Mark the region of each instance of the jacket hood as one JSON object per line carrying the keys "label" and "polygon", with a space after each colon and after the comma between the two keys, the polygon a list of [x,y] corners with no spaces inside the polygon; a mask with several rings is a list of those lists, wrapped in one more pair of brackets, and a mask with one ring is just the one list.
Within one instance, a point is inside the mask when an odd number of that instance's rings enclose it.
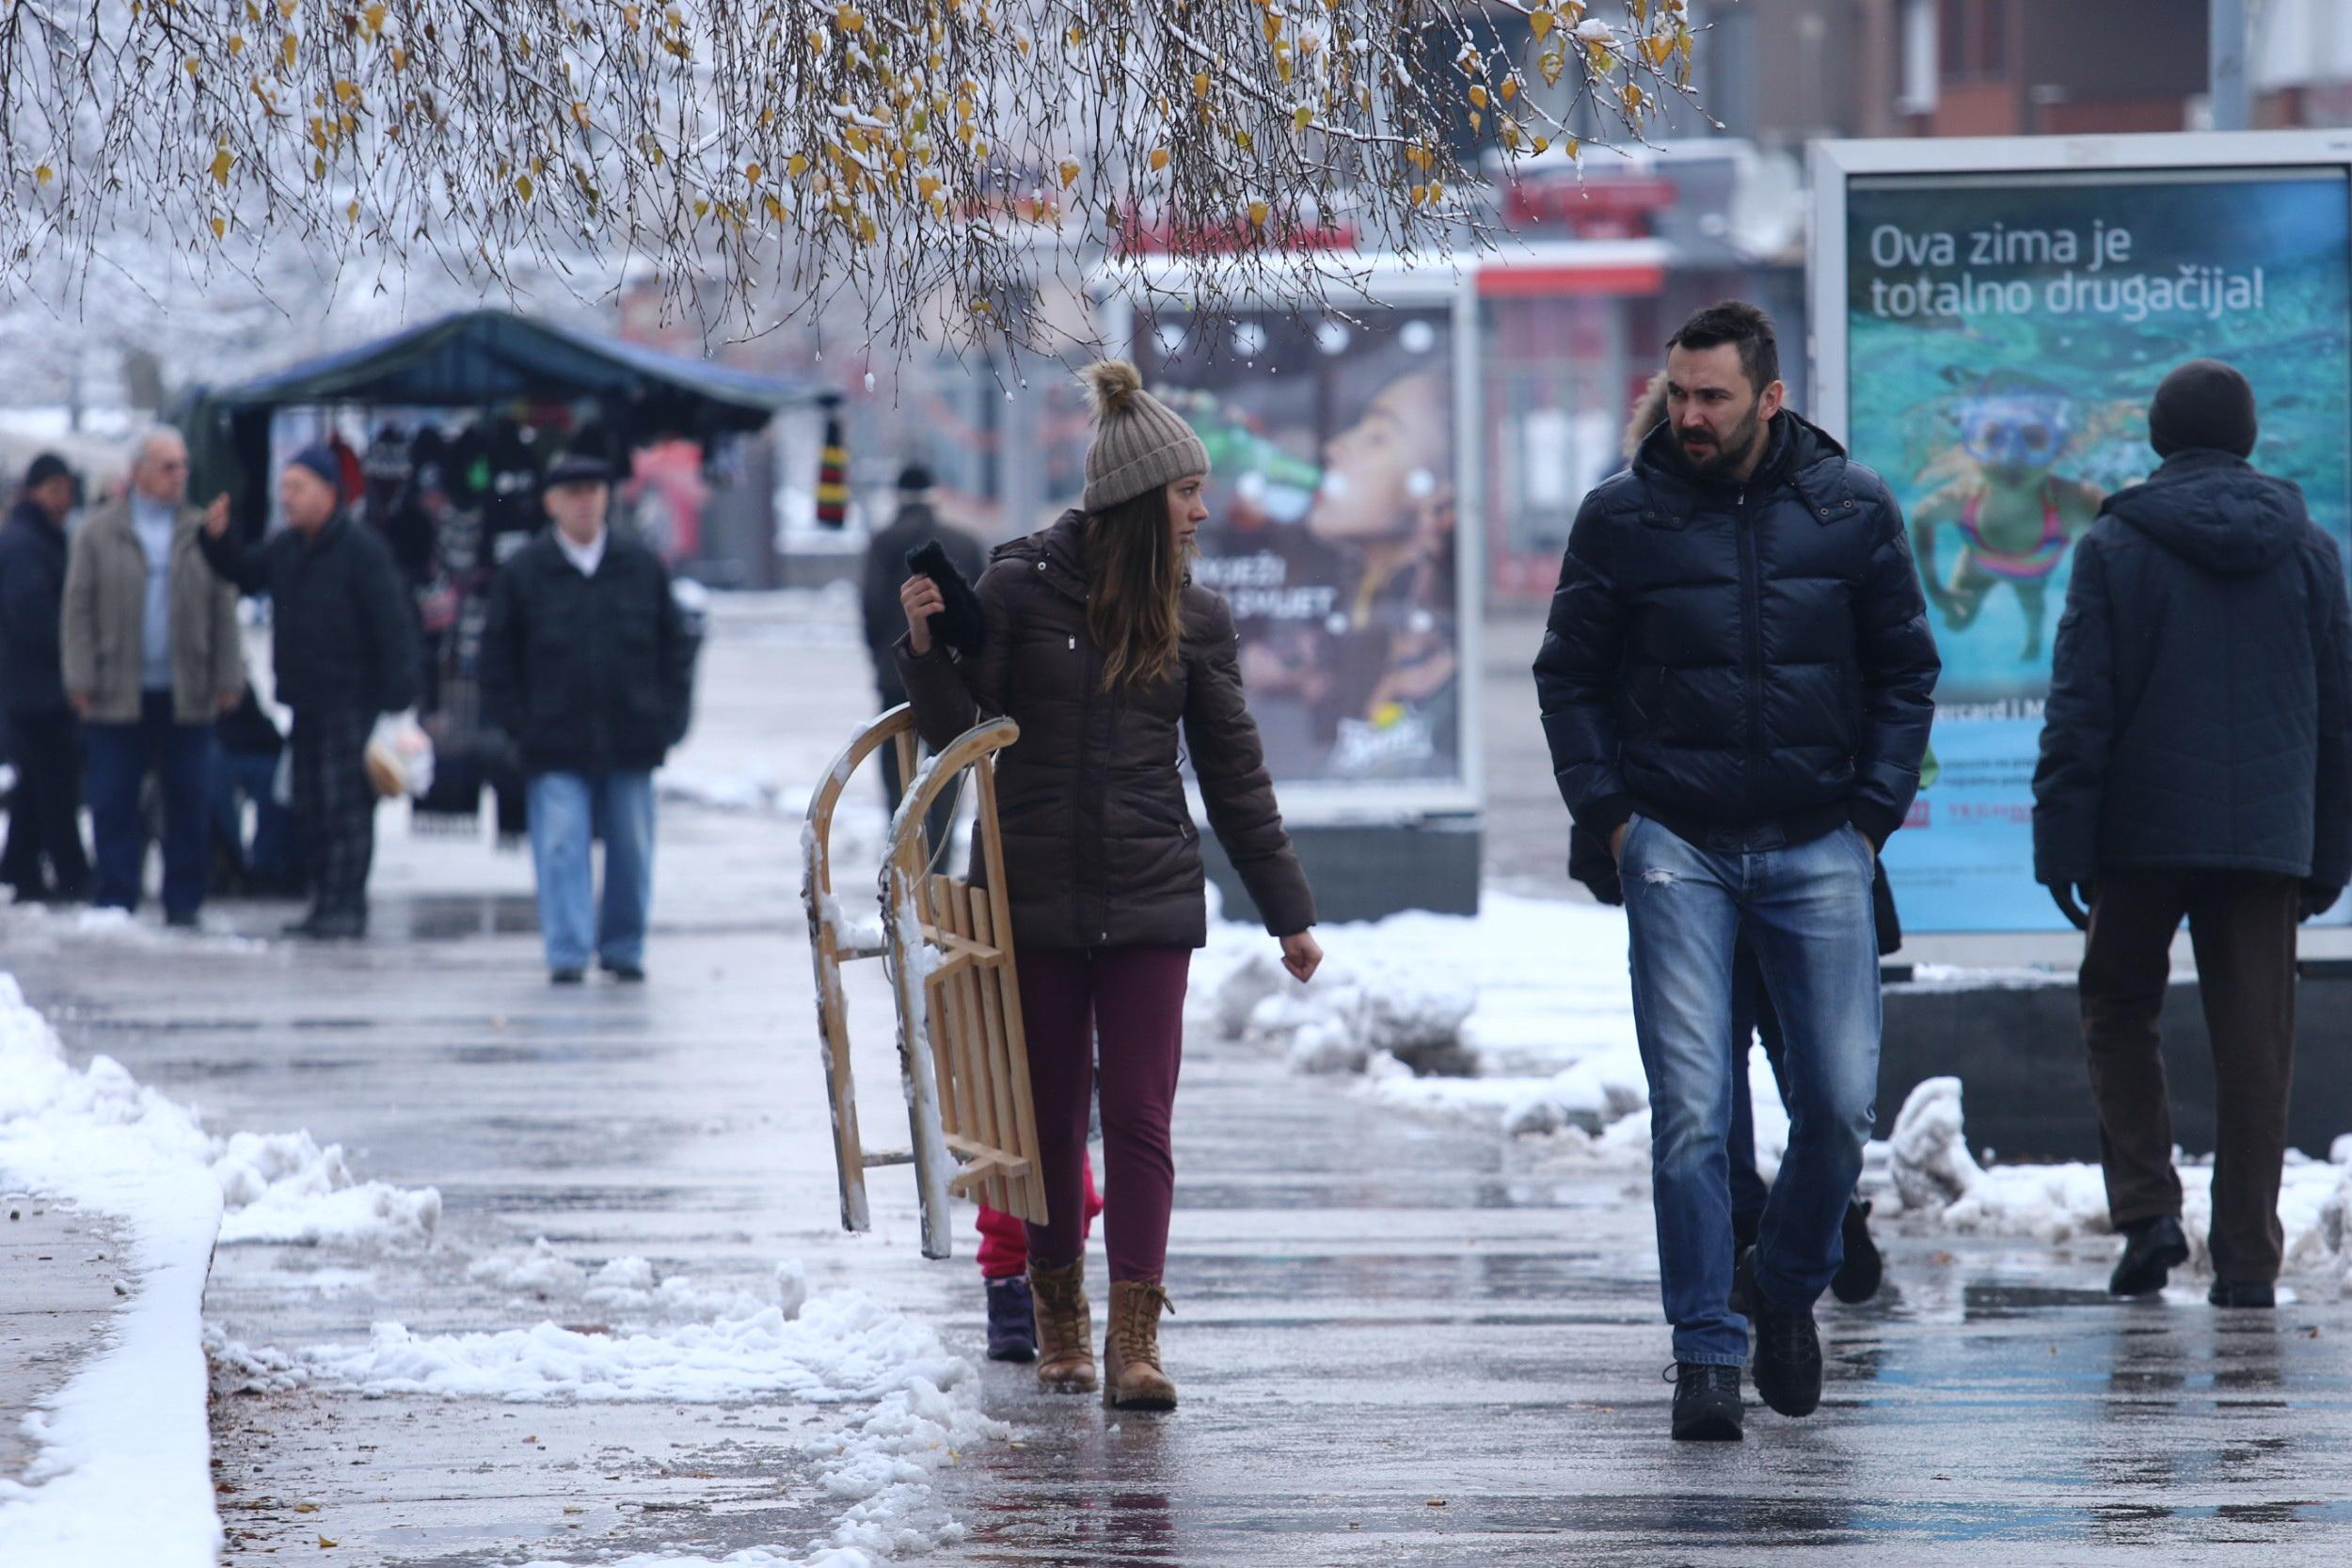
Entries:
{"label": "jacket hood", "polygon": [[2169,457],[2147,482],[2109,496],[2103,509],[2196,565],[2220,574],[2238,575],[2263,570],[2296,548],[2309,525],[2302,492],[2294,483],[2264,474],[2232,452],[2194,448]]}
{"label": "jacket hood", "polygon": [[1790,483],[1815,504],[1834,494],[1847,464],[1846,451],[1836,439],[1792,409],[1785,407],[1772,420],[1767,452],[1745,486],[1736,486],[1732,481],[1696,473],[1668,423],[1661,423],[1643,439],[1632,463],[1634,475],[1678,510],[1686,510],[1704,492],[1737,488],[1768,489],[1780,483]]}
{"label": "jacket hood", "polygon": [[1080,532],[1085,515],[1080,509],[1066,510],[1050,527],[1032,534],[1016,538],[995,547],[990,554],[990,562],[1014,561],[1037,571],[1059,592],[1083,603],[1087,595],[1087,583],[1080,549]]}

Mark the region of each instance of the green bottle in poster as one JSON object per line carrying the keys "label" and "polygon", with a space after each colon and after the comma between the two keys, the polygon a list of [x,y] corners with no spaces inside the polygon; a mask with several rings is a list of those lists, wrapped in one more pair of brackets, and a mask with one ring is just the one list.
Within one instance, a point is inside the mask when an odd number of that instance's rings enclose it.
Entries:
{"label": "green bottle in poster", "polygon": [[1304,518],[1322,482],[1322,469],[1316,463],[1295,456],[1252,427],[1246,414],[1205,391],[1175,391],[1166,400],[1191,423],[1206,449],[1216,476],[1229,483],[1248,505],[1279,523],[1296,523]]}

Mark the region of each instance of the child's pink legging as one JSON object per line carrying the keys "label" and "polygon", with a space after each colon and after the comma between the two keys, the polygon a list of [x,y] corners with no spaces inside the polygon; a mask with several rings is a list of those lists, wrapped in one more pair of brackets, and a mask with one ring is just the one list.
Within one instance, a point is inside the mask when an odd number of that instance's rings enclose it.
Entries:
{"label": "child's pink legging", "polygon": [[1162,1277],[1174,1183],[1170,1121],[1181,1060],[1184,1002],[1192,950],[1184,946],[1137,947],[1025,952],[1018,956],[1018,974],[1050,1224],[1026,1227],[1027,1253],[1040,1267],[1064,1265],[1082,1255],[1087,1234],[1088,1131],[1098,1056],[1105,1188],[1120,1199],[1104,1212],[1110,1276],[1114,1281]]}
{"label": "child's pink legging", "polygon": [[[976,1225],[980,1240],[977,1257],[983,1278],[994,1280],[1025,1275],[1028,1265],[1027,1227],[1016,1216],[981,1204]],[[1104,1200],[1098,1194],[1089,1163],[1081,1162],[1084,1175],[1085,1230],[1090,1234],[1092,1221],[1104,1211]]]}

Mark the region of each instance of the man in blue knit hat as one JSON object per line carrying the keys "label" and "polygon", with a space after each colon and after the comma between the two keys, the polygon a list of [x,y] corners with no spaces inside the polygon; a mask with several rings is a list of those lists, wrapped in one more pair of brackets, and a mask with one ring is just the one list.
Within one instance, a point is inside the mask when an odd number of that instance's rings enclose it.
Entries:
{"label": "man in blue knit hat", "polygon": [[231,533],[225,505],[207,515],[202,550],[215,571],[247,594],[268,593],[273,599],[273,656],[277,699],[294,711],[292,745],[294,816],[315,902],[309,915],[286,927],[288,935],[325,940],[363,937],[376,794],[365,769],[364,752],[377,715],[407,709],[417,703],[421,670],[416,623],[389,548],[374,531],[352,521],[343,511],[339,461],[328,447],[317,443],[298,452],[280,476],[279,499],[287,528],[252,546]]}

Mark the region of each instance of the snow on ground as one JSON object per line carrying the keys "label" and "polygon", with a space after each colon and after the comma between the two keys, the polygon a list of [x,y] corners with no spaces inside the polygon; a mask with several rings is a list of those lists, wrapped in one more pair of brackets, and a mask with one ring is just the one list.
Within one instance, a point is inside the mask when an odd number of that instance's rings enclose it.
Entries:
{"label": "snow on ground", "polygon": [[[1358,1092],[1400,1110],[1484,1119],[1522,1142],[1534,1172],[1646,1171],[1649,1135],[1647,1085],[1634,1040],[1623,913],[1616,910],[1489,892],[1474,918],[1417,912],[1321,929],[1327,965],[1310,987],[1283,974],[1274,944],[1257,927],[1218,921],[1195,971],[1193,1022],[1282,1056],[1301,1072],[1359,1075]],[[1868,1146],[1864,1180],[1882,1216],[1906,1215],[1913,1226],[2056,1243],[2109,1229],[2100,1169],[2084,1164],[1979,1166],[1966,1147],[1957,1078],[1921,1084],[1903,1107],[1888,1141]],[[2289,1273],[2352,1286],[2352,1133],[2325,1164],[2290,1152],[2280,1201]],[[1759,1165],[1769,1180],[1787,1144],[1788,1119],[1761,1050],[1748,1056]],[[2208,1269],[2211,1161],[2180,1161],[2193,1269]],[[2064,984],[2066,978],[2030,971],[1975,972],[1923,969],[1925,984]]]}
{"label": "snow on ground", "polygon": [[[0,973],[0,1176],[8,1184],[119,1219],[129,1243],[128,1297],[102,1350],[31,1422],[40,1449],[23,1481],[0,1481],[0,1562],[151,1567],[212,1562],[221,1535],[212,1498],[200,1310],[215,1243],[336,1243],[363,1250],[429,1243],[441,1208],[438,1193],[355,1180],[338,1146],[320,1147],[308,1133],[208,1135],[193,1111],[138,1084],[119,1063],[101,1054],[77,1072],[47,1022],[24,1003],[13,977]],[[123,920],[47,920],[59,932],[140,939],[145,931]]]}
{"label": "snow on ground", "polygon": [[184,1109],[138,1085],[119,1064],[102,1055],[76,1072],[45,1021],[24,1004],[13,977],[0,974],[0,1171],[8,1183],[116,1217],[128,1246],[126,1297],[101,1349],[26,1425],[40,1448],[22,1480],[0,1480],[0,1562],[98,1568],[210,1568],[222,1539],[211,1485],[200,1305],[224,1196],[207,1173],[212,1145]]}
{"label": "snow on ground", "polygon": [[[2111,1234],[2101,1168],[2084,1163],[1980,1166],[1966,1147],[1961,1080],[1946,1077],[1922,1082],[1906,1100],[1888,1141],[1891,1195],[1878,1201],[1881,1215],[1910,1215],[1954,1232],[2024,1237],[2053,1245],[2084,1235]],[[2312,1276],[2352,1290],[2352,1137],[2339,1137],[2327,1164],[2290,1149],[2282,1175],[2279,1212],[2285,1237],[2285,1270],[2291,1275]],[[2192,1271],[2208,1272],[2213,1167],[2209,1158],[2188,1159],[2175,1153],[2183,1195],[2183,1227],[2190,1241]]]}
{"label": "snow on ground", "polygon": [[[611,1259],[591,1271],[541,1239],[529,1247],[479,1259],[468,1269],[469,1279],[514,1293],[534,1324],[491,1331],[422,1336],[396,1323],[376,1323],[367,1343],[281,1351],[212,1339],[213,1360],[245,1390],[275,1393],[331,1381],[374,1397],[468,1398],[513,1402],[723,1403],[751,1401],[866,1406],[843,1428],[805,1440],[817,1483],[841,1509],[830,1531],[800,1550],[763,1548],[728,1556],[729,1568],[779,1568],[791,1563],[850,1568],[961,1540],[961,1529],[936,1506],[930,1479],[968,1447],[1010,1432],[981,1413],[975,1369],[946,1349],[933,1329],[851,1290],[813,1294],[797,1260],[777,1265],[771,1297],[657,1275],[644,1259]],[[571,1319],[609,1313],[610,1324],[560,1327],[546,1312]],[[696,1559],[628,1559],[689,1568]]]}

